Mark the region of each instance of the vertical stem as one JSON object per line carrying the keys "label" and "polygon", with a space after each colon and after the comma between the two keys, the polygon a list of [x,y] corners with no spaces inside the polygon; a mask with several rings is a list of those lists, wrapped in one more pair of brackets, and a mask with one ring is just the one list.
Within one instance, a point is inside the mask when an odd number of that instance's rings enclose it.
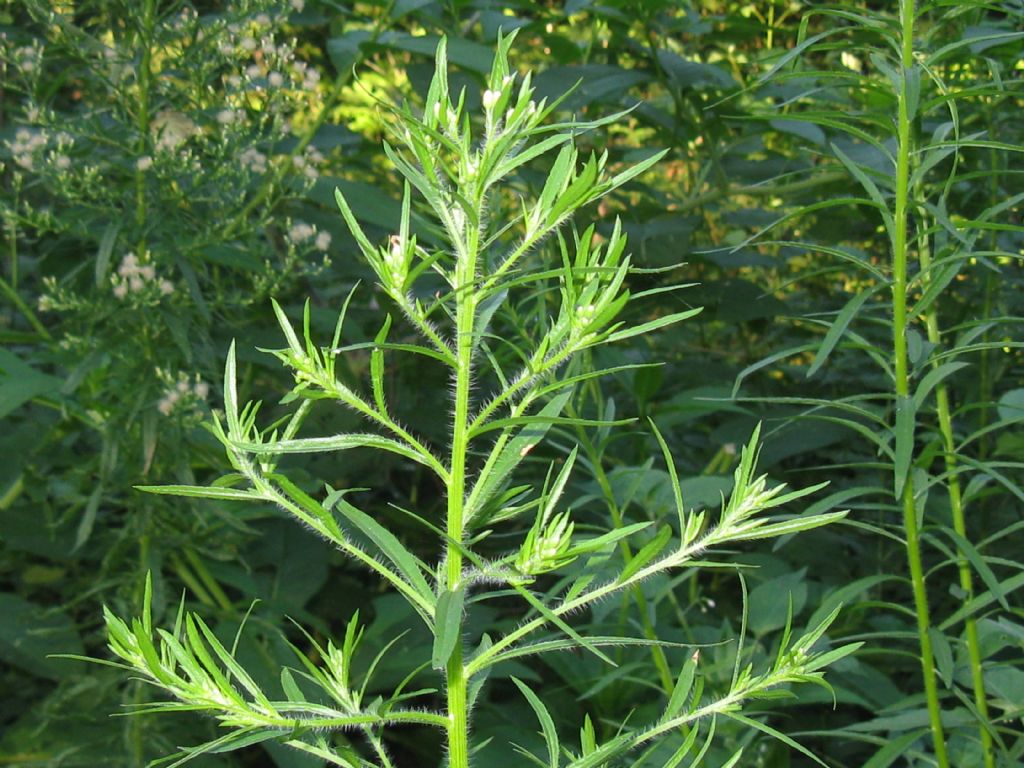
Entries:
{"label": "vertical stem", "polygon": [[[948,386],[942,381],[935,387],[936,408],[947,476],[946,484],[949,497],[952,522],[955,532],[966,541],[967,535],[965,513],[957,461]],[[971,671],[974,700],[980,717],[979,734],[985,768],[994,768],[995,762],[992,736],[987,727],[990,720],[983,671],[983,661],[978,635],[976,619],[970,614],[965,620],[965,631]],[[973,579],[970,565],[963,553],[959,551],[957,561],[959,584],[964,594],[963,604],[969,604],[974,598]],[[938,311],[934,303],[926,319],[927,339],[937,348],[941,341]],[[926,238],[920,238],[918,252],[922,272],[928,277],[931,264],[931,252]],[[935,360],[932,367],[939,368],[940,362]]]}
{"label": "vertical stem", "polygon": [[[479,234],[474,231],[467,236],[469,241],[458,257],[455,286],[456,306],[456,367],[450,474],[447,505],[447,533],[451,543],[447,551],[446,588],[452,591],[459,586],[462,578],[462,553],[454,543],[461,543],[464,535],[464,508],[466,481],[466,461],[469,440],[468,427],[472,373],[473,339],[476,310],[475,277]],[[456,644],[446,667],[446,684],[449,722],[448,747],[450,768],[469,768],[467,685],[461,638]]]}
{"label": "vertical stem", "polygon": [[[136,128],[138,133],[137,144],[137,153],[140,158],[145,153],[149,142],[149,127],[151,119],[152,57],[152,47],[155,27],[156,5],[157,0],[146,0],[143,12],[142,29],[142,52],[139,76],[139,101]],[[142,234],[146,219],[145,172],[137,167],[135,177],[135,224],[138,231],[140,256],[142,257],[145,245]]]}
{"label": "vertical stem", "polygon": [[[584,450],[592,466],[595,479],[603,495],[615,529],[623,527],[622,511],[617,502],[608,476],[603,466],[603,457],[583,427],[577,425],[575,429],[579,444]],[[651,641],[657,640],[656,632],[650,618],[649,605],[640,585],[636,584],[623,595],[624,607],[628,607],[628,602],[631,596],[639,613],[644,636]],[[666,694],[671,695],[675,682],[665,653],[661,645],[653,644],[651,648],[652,659],[656,667],[661,685]],[[622,539],[618,544],[624,562],[627,566],[635,557],[632,548],[626,540]],[[569,415],[575,419],[580,415],[574,409],[570,409]],[[599,401],[599,391],[595,385],[595,401]]]}
{"label": "vertical stem", "polygon": [[[980,406],[978,429],[983,430],[989,423],[992,407],[993,386],[992,365],[992,351],[987,346],[991,339],[991,329],[986,329],[982,336],[983,347],[980,353],[979,368],[979,384],[978,401]],[[989,205],[994,205],[999,201],[1000,183],[1000,163],[999,154],[994,148],[990,148],[989,153],[990,173],[989,178]],[[986,267],[981,317],[986,320],[992,316],[995,287],[995,276],[991,270]],[[987,457],[990,449],[990,436],[985,434],[979,439],[978,450],[979,457],[983,459]],[[993,109],[986,111],[986,125],[989,136],[994,135]],[[992,230],[989,235],[990,249],[994,251],[997,247],[997,230]]]}
{"label": "vertical stem", "polygon": [[[138,42],[141,46],[141,57],[139,75],[139,91],[136,129],[138,133],[137,142],[137,157],[143,157],[149,144],[152,74],[152,52],[158,0],[146,0],[143,9],[141,36]],[[136,250],[141,259],[146,250],[144,231],[147,211],[145,189],[145,172],[136,166],[135,179],[135,205],[134,218],[137,240]],[[139,538],[139,557],[141,573],[148,573],[150,556],[150,517],[147,513],[141,519],[141,532]],[[140,722],[131,725],[130,741],[135,763],[141,765],[144,761],[144,736]],[[141,704],[143,699],[143,685],[138,683],[135,692],[135,704]]]}
{"label": "vertical stem", "polygon": [[14,190],[13,198],[11,202],[11,215],[5,223],[9,241],[10,285],[14,293],[18,291],[19,273],[19,262],[17,242],[17,225],[16,221],[17,213],[20,203],[20,178],[16,175],[12,183]]}
{"label": "vertical stem", "polygon": [[[909,113],[907,75],[914,65],[913,47],[915,0],[901,0],[901,82],[898,97],[897,131],[898,145],[894,212],[893,255],[893,340],[896,394],[898,403],[909,397],[910,387],[906,336],[907,324],[907,299],[909,171],[911,152],[911,117]],[[907,555],[916,614],[923,679],[936,758],[939,768],[949,768],[930,637],[930,617],[922,561],[913,481],[911,475],[906,478],[902,496],[903,517],[906,539]]]}

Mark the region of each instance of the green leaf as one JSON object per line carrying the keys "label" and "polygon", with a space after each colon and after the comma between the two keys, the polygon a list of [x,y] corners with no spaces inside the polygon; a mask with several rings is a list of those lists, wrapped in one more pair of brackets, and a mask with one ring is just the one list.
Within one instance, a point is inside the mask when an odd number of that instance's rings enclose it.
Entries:
{"label": "green leaf", "polygon": [[671,526],[664,525],[656,535],[630,559],[616,580],[620,583],[624,583],[652,561],[665,547],[672,538],[673,532]]}
{"label": "green leaf", "polygon": [[636,326],[632,326],[610,334],[605,341],[608,343],[612,343],[648,333],[679,322],[694,316],[703,311],[702,306],[694,309],[671,314]]}
{"label": "green leaf", "polygon": [[674,687],[662,718],[664,720],[672,719],[682,712],[693,685],[697,664],[696,659],[690,658],[685,662]]}
{"label": "green leaf", "polygon": [[964,362],[950,362],[939,365],[928,372],[920,381],[913,395],[915,409],[920,411],[932,389],[941,383],[945,378],[970,365]]}
{"label": "green leaf", "polygon": [[[544,619],[551,622],[570,637],[580,647],[585,649],[610,666],[615,667],[618,665],[614,661],[569,624],[557,613],[547,606],[544,602],[533,595],[531,591],[518,584],[512,584],[513,589],[535,609],[539,612]],[[495,663],[493,659],[488,663]]]}
{"label": "green leaf", "polygon": [[444,590],[437,599],[435,611],[434,634],[434,640],[432,650],[432,667],[437,670],[444,669],[457,643],[461,642],[462,616],[465,596],[464,587],[461,586],[455,590]]}
{"label": "green leaf", "polygon": [[16,594],[0,591],[0,657],[5,663],[37,676],[54,680],[69,679],[69,665],[66,661],[48,657],[52,654],[84,655],[85,650],[72,619],[61,609],[53,605],[46,606],[33,603]]}
{"label": "green leaf", "polygon": [[384,389],[384,353],[382,345],[386,342],[387,336],[391,326],[391,315],[388,314],[382,327],[374,341],[374,347],[371,353],[371,377],[373,396],[378,411],[382,414],[388,413]]}
{"label": "green leaf", "polygon": [[351,210],[345,197],[339,188],[335,188],[335,200],[350,231],[368,262],[373,265],[379,261],[376,249],[372,246]]}
{"label": "green leaf", "polygon": [[370,433],[351,433],[325,437],[303,438],[264,443],[235,442],[235,447],[243,451],[257,455],[266,455],[331,452],[349,450],[356,448],[371,448],[397,454],[434,469],[440,465],[434,457],[425,455],[408,445],[397,440]]}
{"label": "green leaf", "polygon": [[300,360],[306,356],[306,350],[300,342],[287,316],[276,300],[272,299],[271,301],[274,312],[280,327],[288,343],[290,349]]}
{"label": "green leaf", "polygon": [[501,290],[496,292],[483,301],[480,306],[474,326],[473,337],[474,348],[478,346],[482,337],[486,332],[496,311],[500,308],[505,301],[508,295],[508,290]]}
{"label": "green leaf", "polygon": [[613,544],[651,526],[654,522],[647,522],[630,524],[590,539],[579,540],[566,552],[566,556],[577,556],[584,553],[595,552],[608,548]]}
{"label": "green leaf", "polygon": [[[516,433],[497,454],[492,453],[469,494],[466,509],[466,520],[471,521],[493,495],[499,491],[507,477],[521,463],[532,448],[544,438],[551,426],[550,421],[527,425],[520,429]],[[542,418],[551,418],[559,415],[573,393],[568,391],[555,395],[536,415]]]}
{"label": "green leaf", "polygon": [[1009,421],[1024,418],[1024,388],[1016,388],[1006,392],[999,398],[997,410],[1000,419]]}
{"label": "green leaf", "polygon": [[26,402],[41,395],[54,394],[59,392],[63,384],[61,379],[40,372],[25,363],[11,352],[0,349],[0,418],[5,417]]}
{"label": "green leaf", "polygon": [[238,409],[237,381],[235,341],[232,340],[225,363],[224,384],[224,393],[225,415],[228,426],[228,435],[233,439],[240,439],[244,436],[241,432]]}
{"label": "green leaf", "polygon": [[414,589],[422,595],[430,605],[434,602],[434,593],[424,577],[419,562],[416,557],[405,548],[396,536],[373,519],[343,499],[339,499],[336,505],[338,511],[372,541],[380,550],[398,569]]}
{"label": "green leaf", "polygon": [[[211,648],[231,675],[247,690],[256,702],[266,709],[272,709],[269,701],[256,683],[249,674],[234,658],[227,650],[202,619],[196,616],[194,622]],[[188,621],[186,626],[190,626],[192,622]]]}
{"label": "green leaf", "polygon": [[138,491],[162,495],[170,495],[236,501],[260,501],[266,499],[254,490],[242,490],[224,487],[206,486],[166,485],[162,486],[133,486]]}
{"label": "green leaf", "polygon": [[827,525],[843,519],[849,514],[847,510],[837,512],[807,517],[798,517],[774,523],[765,524],[742,533],[728,536],[728,541],[749,541],[787,535]]}
{"label": "green leaf", "polygon": [[545,706],[538,696],[524,683],[516,677],[511,677],[512,682],[517,686],[534,710],[541,725],[548,752],[548,768],[558,768],[560,750],[558,737],[554,722]]}
{"label": "green leaf", "polygon": [[967,560],[989,590],[1005,611],[1010,613],[1011,609],[998,579],[982,555],[971,542],[951,528],[943,526],[939,529],[953,541],[961,555]]}
{"label": "green leaf", "polygon": [[864,290],[853,297],[838,314],[835,320],[831,325],[815,355],[814,361],[806,373],[807,378],[812,377],[824,364],[863,304],[873,295],[874,290]]}
{"label": "green leaf", "polygon": [[577,650],[581,648],[598,648],[608,646],[691,648],[691,645],[623,636],[599,636],[587,635],[585,645],[572,637],[538,641],[528,644],[516,646],[498,653],[488,661],[485,670],[490,670],[493,665],[513,659],[536,655],[549,652],[569,650]]}
{"label": "green leaf", "polygon": [[637,419],[629,418],[616,420],[588,419],[575,417],[549,416],[535,415],[490,420],[472,430],[470,437],[474,438],[489,432],[534,424],[601,427],[622,426],[634,423]]}
{"label": "green leaf", "polygon": [[121,228],[121,221],[115,220],[109,223],[105,229],[100,241],[97,252],[94,274],[96,288],[103,288],[111,267],[111,260],[112,252]]}
{"label": "green leaf", "polygon": [[829,768],[829,766],[805,747],[786,735],[766,724],[748,717],[737,712],[723,711],[722,714],[742,724],[766,734],[778,740],[807,757],[824,768]]}
{"label": "green leaf", "polygon": [[760,637],[786,626],[788,613],[792,610],[792,616],[798,616],[806,604],[808,592],[805,567],[766,581],[753,589],[750,595],[749,604],[748,626],[755,637]]}
{"label": "green leaf", "polygon": [[901,395],[896,398],[895,432],[894,489],[894,496],[899,501],[902,497],[904,488],[908,479],[914,448],[914,436],[916,421],[916,411],[914,405],[914,401],[911,397]]}
{"label": "green leaf", "polygon": [[927,736],[929,732],[928,728],[915,729],[885,741],[885,745],[867,761],[863,764],[862,768],[889,768],[898,760],[906,756],[910,747],[917,741]]}
{"label": "green leaf", "polygon": [[869,177],[865,168],[858,164],[842,151],[834,142],[830,147],[835,154],[865,190],[876,205],[883,218],[887,230],[891,238],[894,231],[894,223],[886,199],[873,180]]}

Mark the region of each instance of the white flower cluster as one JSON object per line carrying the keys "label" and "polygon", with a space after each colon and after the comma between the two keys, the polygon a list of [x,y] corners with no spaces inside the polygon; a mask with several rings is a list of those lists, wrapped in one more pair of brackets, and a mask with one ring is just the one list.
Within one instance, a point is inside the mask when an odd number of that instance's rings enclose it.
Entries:
{"label": "white flower cluster", "polygon": [[37,153],[48,144],[48,137],[43,131],[32,131],[25,128],[17,129],[14,142],[6,142],[16,164],[27,170],[33,170]]}
{"label": "white flower cluster", "polygon": [[266,173],[268,167],[267,162],[267,156],[254,148],[248,148],[239,155],[239,162],[246,168],[252,172],[258,174]]}
{"label": "white flower cluster", "polygon": [[315,148],[311,146],[307,146],[303,155],[297,155],[293,157],[293,163],[296,169],[301,170],[306,177],[313,180],[317,179],[320,174],[317,166],[321,165],[324,161],[324,156]]}
{"label": "white flower cluster", "polygon": [[317,87],[321,79],[320,72],[303,61],[296,61],[292,67],[293,78],[300,86],[302,90],[311,91]]}
{"label": "white flower cluster", "polygon": [[270,88],[280,88],[286,84],[286,78],[282,70],[287,70],[294,58],[294,49],[286,43],[277,45],[271,37],[267,36],[258,41],[253,36],[245,36],[239,43],[241,48],[252,56],[252,62],[244,70],[246,76],[252,81],[263,76]]}
{"label": "white flower cluster", "polygon": [[219,111],[216,116],[216,120],[220,125],[227,126],[244,120],[245,114],[243,110],[226,108]]}
{"label": "white flower cluster", "polygon": [[166,389],[164,395],[157,404],[157,408],[162,415],[169,416],[177,409],[190,404],[194,405],[207,399],[210,389],[209,385],[197,376],[191,381],[186,374],[179,374],[177,380]]}
{"label": "white flower cluster", "polygon": [[126,253],[120,263],[116,274],[112,276],[113,292],[116,298],[123,300],[131,293],[136,294],[155,288],[157,293],[162,296],[168,296],[174,293],[175,287],[171,281],[165,278],[158,278],[154,266],[148,262],[148,254],[141,261],[133,252]]}
{"label": "white flower cluster", "polygon": [[152,122],[152,128],[157,135],[156,149],[166,151],[173,150],[199,132],[198,127],[189,117],[182,113],[172,110],[163,110],[156,115]]}
{"label": "white flower cluster", "polygon": [[37,72],[40,66],[43,50],[40,44],[37,42],[30,45],[20,47],[14,50],[13,54],[15,65],[20,72],[25,76],[29,76]]}
{"label": "white flower cluster", "polygon": [[326,252],[329,248],[331,243],[332,237],[330,233],[325,231],[319,232],[315,226],[304,222],[295,222],[286,233],[286,237],[292,245],[298,246],[310,240],[314,241],[314,245],[318,250]]}
{"label": "white flower cluster", "polygon": [[197,12],[192,8],[187,6],[182,9],[178,15],[170,20],[170,27],[174,30],[179,32],[188,28],[196,22],[198,17]]}

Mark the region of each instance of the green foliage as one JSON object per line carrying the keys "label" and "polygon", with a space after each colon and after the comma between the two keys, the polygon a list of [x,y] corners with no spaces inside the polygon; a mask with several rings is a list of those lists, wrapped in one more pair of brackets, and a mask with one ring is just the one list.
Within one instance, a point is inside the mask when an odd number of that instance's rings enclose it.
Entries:
{"label": "green foliage", "polygon": [[[349,741],[334,738],[356,726],[364,729],[371,754],[356,760],[361,765],[392,765],[381,745],[394,724],[417,723],[441,727],[450,766],[468,767],[470,755],[468,689],[473,680],[515,654],[519,658],[552,650],[528,645],[534,634],[552,624],[572,641],[558,646],[586,649],[614,669],[614,661],[564,620],[611,595],[672,570],[692,567],[698,555],[733,542],[792,534],[840,520],[845,511],[773,521],[764,512],[818,490],[820,486],[785,494],[754,474],[758,432],[743,450],[733,489],[717,523],[707,523],[705,513],[686,510],[676,490],[677,544],[668,525],[621,568],[592,546],[574,547],[568,510],[556,514],[575,462],[575,450],[531,505],[538,507],[536,522],[524,533],[510,575],[503,559],[487,563],[484,545],[495,532],[473,524],[475,513],[505,491],[526,450],[510,461],[505,450],[510,441],[555,418],[566,427],[586,428],[591,420],[543,415],[542,398],[572,393],[583,351],[690,318],[692,310],[631,326],[618,319],[630,297],[623,287],[631,265],[618,223],[603,248],[591,229],[575,239],[572,259],[562,242],[562,269],[528,268],[529,252],[582,206],[613,190],[652,165],[658,155],[612,177],[605,172],[606,156],[591,157],[579,171],[573,135],[603,122],[546,124],[554,107],[534,100],[528,73],[518,85],[507,60],[514,35],[500,37],[483,101],[483,136],[475,141],[464,92],[455,100],[449,90],[446,41],[442,38],[421,117],[407,108],[394,109],[389,131],[398,144],[384,151],[407,180],[399,233],[379,249],[370,244],[340,190],[336,194],[339,208],[380,285],[452,378],[452,441],[443,449],[428,445],[403,428],[387,404],[396,395],[384,379],[383,350],[374,348],[370,368],[372,401],[336,379],[337,348],[314,344],[307,302],[301,339],[278,304],[273,306],[288,346],[271,353],[293,372],[295,386],[284,402],[299,403],[291,416],[261,430],[257,425],[259,403],[239,401],[235,348],[229,352],[224,378],[224,419],[215,416],[211,429],[247,490],[228,488],[232,477],[211,486],[152,490],[273,503],[387,582],[423,620],[433,637],[430,667],[444,673],[445,709],[435,713],[431,688],[409,698],[414,710],[390,710],[402,689],[368,707],[347,691],[329,652],[326,671],[307,663],[315,680],[343,707],[339,710],[308,697],[292,682],[287,703],[272,701],[201,620],[187,613],[172,633],[158,629],[159,651],[154,643],[149,608],[131,627],[110,612],[105,615],[113,654],[181,703],[153,707],[210,711],[230,733],[186,753],[179,763],[212,750],[222,751],[272,738],[338,765],[351,765]],[[381,524],[343,500],[344,492],[325,486],[323,499],[300,488],[275,466],[282,454],[343,451],[370,448],[400,455],[433,471],[447,501],[446,530],[438,542],[441,558],[434,567],[417,558]],[[772,696],[781,685],[822,681],[822,667],[857,650],[852,643],[827,652],[813,651],[839,610],[790,646],[788,628],[773,666],[757,675],[737,652],[735,675],[725,695],[705,704],[696,695],[684,713],[679,700],[653,725],[628,727],[582,756],[569,755],[568,766],[595,766],[674,732],[723,715],[746,722],[740,712],[744,700]],[[532,345],[502,339],[525,364],[511,376],[488,351],[492,338],[474,330],[519,291],[556,295],[559,309],[537,312],[538,338]],[[523,202],[520,222],[490,221],[489,200],[508,171],[562,144],[538,200]],[[473,651],[462,638],[472,607],[505,595],[510,587],[538,614]],[[346,406],[386,434],[348,433],[327,437],[297,437],[313,403],[327,401]],[[541,721],[549,767],[563,764],[556,725],[541,699],[526,683],[511,677]],[[424,209],[443,233],[439,249],[420,247],[411,228],[410,185],[420,192]],[[415,298],[422,263],[446,286],[428,305]],[[533,594],[522,586],[523,578],[563,571],[568,584]],[[500,384],[483,405],[474,378],[495,379]],[[370,542],[358,545],[342,526],[353,521]],[[680,760],[697,745],[688,735],[675,750]],[[374,344],[385,341],[393,321],[387,316]],[[568,569],[588,548],[591,554],[575,573]],[[647,765],[650,749],[629,760],[634,765]],[[405,344],[399,352],[418,354],[417,344]],[[510,510],[498,509],[497,518],[511,519]],[[528,483],[516,495],[535,495]]]}
{"label": "green foliage", "polygon": [[[272,703],[305,700],[344,710],[323,684],[342,668],[361,708],[440,684],[431,660],[449,662],[457,645],[480,654],[533,618],[548,624],[468,681],[476,765],[551,762],[541,716],[512,678],[534,692],[553,722],[562,762],[589,754],[631,729],[725,695],[746,663],[765,674],[784,648],[845,606],[815,651],[863,641],[863,649],[831,666],[827,689],[746,702],[741,718],[706,719],[628,752],[655,765],[817,765],[779,737],[786,732],[828,765],[937,765],[927,701],[937,702],[951,766],[1017,765],[1024,747],[1020,726],[1021,367],[1020,10],[1014,3],[914,3],[912,63],[904,71],[900,4],[765,2],[513,4],[369,2],[209,3],[1,0],[0,203],[4,226],[0,290],[0,601],[9,620],[0,631],[0,760],[30,765],[140,764],[225,735],[210,716],[107,717],[154,694],[116,669],[45,657],[47,653],[106,655],[101,603],[119,617],[137,613],[151,571],[153,627],[172,624],[181,594],[207,652],[245,703],[256,701],[204,640],[200,620]],[[454,296],[438,269],[454,263],[446,229],[382,151],[383,138],[416,169],[422,161],[404,145],[392,103],[423,115],[441,37],[447,41],[451,106],[473,124],[472,152],[486,133],[485,91],[495,117],[513,107],[528,68],[535,101],[560,102],[486,195],[492,240],[481,247],[483,273],[520,242],[542,195],[569,203],[602,167],[609,179],[666,150],[661,159],[524,250],[476,312],[468,446],[464,541],[448,535],[445,484],[453,412],[446,402]],[[686,568],[634,581],[572,616],[550,610],[581,579],[580,595],[625,571],[628,578],[672,555],[682,535],[677,509],[713,528],[733,493],[739,450],[760,423],[762,444],[747,487],[828,487],[807,498],[806,517],[852,509],[842,524],[704,551]],[[629,270],[607,307],[625,335],[561,363],[522,415],[489,398],[513,384],[569,301],[596,310],[616,274],[594,272],[562,290],[560,273],[598,268],[614,236]],[[313,521],[332,522],[369,561],[345,556],[255,493],[202,423],[223,412],[218,383],[230,339],[236,339],[236,402],[264,399],[240,448]],[[279,405],[293,369],[255,352],[277,334],[267,299],[274,298],[306,357],[319,356],[339,386],[419,442],[422,452],[371,415],[333,405],[313,383]],[[332,748],[351,763],[383,750],[396,765],[435,765],[443,749],[438,727],[402,724],[373,742],[374,728],[334,732]],[[317,766],[324,758],[283,746],[280,732],[246,750],[194,756],[196,764]],[[516,28],[516,90],[490,88],[494,39]],[[463,607],[461,643],[422,615],[444,593]],[[905,216],[906,320],[894,322],[894,238]],[[443,544],[460,552],[468,589],[437,591]],[[895,487],[912,488],[922,582],[912,585],[906,506]],[[442,179],[468,170],[457,141],[427,158]],[[897,401],[896,327],[906,327],[906,394]],[[483,485],[471,482],[508,426],[510,434]],[[900,149],[907,157],[903,216],[896,209]],[[445,709],[445,690],[416,694],[435,712]],[[161,481],[195,496],[139,494]],[[381,589],[378,566],[407,586]],[[339,188],[355,226],[336,215]],[[700,306],[699,322],[671,323]],[[787,508],[761,528],[795,519]],[[408,316],[430,311],[424,328]]]}

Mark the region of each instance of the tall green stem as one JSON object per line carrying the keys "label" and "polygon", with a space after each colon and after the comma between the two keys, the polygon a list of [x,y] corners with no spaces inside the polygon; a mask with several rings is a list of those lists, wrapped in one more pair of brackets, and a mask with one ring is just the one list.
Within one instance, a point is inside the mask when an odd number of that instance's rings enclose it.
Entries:
{"label": "tall green stem", "polygon": [[[903,0],[901,7],[901,62],[902,76],[898,97],[897,134],[898,142],[893,229],[893,335],[895,386],[898,407],[904,407],[910,396],[910,383],[906,335],[907,327],[907,305],[909,174],[912,145],[909,100],[908,74],[914,66],[913,45],[915,6],[914,0]],[[923,569],[912,473],[908,472],[903,488],[902,503],[908,563],[911,577],[917,623],[923,679],[936,758],[939,768],[949,768],[929,630],[931,624]]]}
{"label": "tall green stem", "polygon": [[[949,393],[945,380],[936,385],[936,407],[939,427],[943,448],[951,515],[954,530],[964,541],[967,536],[965,513],[961,485],[959,478]],[[992,736],[987,727],[989,719],[985,684],[983,674],[983,661],[975,618],[970,614],[965,620],[965,632],[970,662],[974,700],[979,716],[979,734],[985,768],[995,768],[995,759]],[[973,578],[970,563],[961,551],[957,559],[959,582],[963,595],[963,605],[969,604],[974,598]],[[927,337],[930,343],[938,347],[941,341],[938,312],[934,304],[926,319]],[[931,253],[927,240],[921,237],[918,250],[921,269],[924,275],[930,275]],[[935,361],[933,365],[938,369],[941,361]]]}
{"label": "tall green stem", "polygon": [[[143,14],[141,59],[139,73],[139,85],[138,108],[136,127],[138,133],[137,144],[137,153],[139,157],[145,154],[149,143],[149,127],[151,118],[152,62],[152,52],[156,12],[156,0],[146,0]],[[135,223],[138,230],[140,257],[144,248],[144,242],[142,232],[146,220],[145,171],[137,167],[135,177]]]}
{"label": "tall green stem", "polygon": [[[475,277],[477,248],[477,234],[473,231],[465,248],[459,255],[456,270],[456,360],[454,406],[450,471],[449,475],[447,509],[447,532],[450,542],[447,555],[446,586],[449,590],[458,589],[462,578],[462,553],[456,544],[461,544],[464,532],[464,512],[466,481],[466,462],[469,438],[469,410],[472,374],[473,341],[476,310]],[[446,666],[446,680],[449,726],[448,751],[450,768],[469,768],[467,684],[468,680],[463,662],[463,652],[461,638],[456,644]]]}
{"label": "tall green stem", "polygon": [[[594,477],[600,488],[611,517],[613,528],[618,529],[623,527],[623,514],[618,504],[610,481],[603,465],[604,458],[583,427],[577,425],[575,429],[579,445],[583,448],[593,469]],[[644,635],[648,640],[657,641],[657,635],[651,619],[648,602],[640,585],[636,585],[623,595],[623,607],[626,608],[631,596],[636,605]],[[666,694],[671,695],[675,683],[663,648],[654,643],[651,647],[651,653],[662,687]],[[628,566],[634,558],[633,549],[624,538],[618,544],[624,563]],[[574,409],[570,408],[569,414],[573,419],[581,416]],[[599,389],[595,394],[595,401],[599,402]]]}
{"label": "tall green stem", "polygon": [[[140,38],[141,50],[137,123],[137,157],[143,157],[149,146],[152,76],[152,52],[156,20],[157,0],[145,0]],[[144,256],[146,249],[144,230],[147,215],[145,170],[137,166],[135,174],[135,202],[134,219],[137,241],[136,250],[140,257]],[[141,573],[148,573],[150,565],[150,519],[148,514],[141,517],[142,530],[139,539],[139,558]],[[130,738],[134,757],[137,764],[143,764],[143,734],[139,725],[133,725]],[[143,685],[139,683],[135,692],[135,704],[141,704]]]}

